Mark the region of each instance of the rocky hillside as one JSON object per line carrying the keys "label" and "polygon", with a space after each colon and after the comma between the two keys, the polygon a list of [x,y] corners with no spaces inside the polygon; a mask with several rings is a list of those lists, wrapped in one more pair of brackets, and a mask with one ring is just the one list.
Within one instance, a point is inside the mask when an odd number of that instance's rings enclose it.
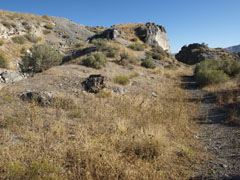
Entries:
{"label": "rocky hillside", "polygon": [[212,60],[223,59],[227,59],[240,60],[240,56],[238,56],[238,54],[229,53],[223,49],[219,48],[210,48],[206,45],[205,44],[201,44],[195,43],[196,44],[191,44],[187,46],[183,46],[180,51],[180,52],[175,55],[177,56],[175,56],[177,60],[186,64],[193,65],[205,60],[209,60],[214,59]]}
{"label": "rocky hillside", "polygon": [[239,53],[240,51],[240,45],[235,45],[237,46],[232,46],[224,49],[228,52],[235,53]]}

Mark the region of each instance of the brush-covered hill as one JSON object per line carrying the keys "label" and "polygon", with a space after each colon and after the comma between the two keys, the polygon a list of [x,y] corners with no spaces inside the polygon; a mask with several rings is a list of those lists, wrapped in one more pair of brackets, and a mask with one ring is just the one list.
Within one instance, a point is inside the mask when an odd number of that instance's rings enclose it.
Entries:
{"label": "brush-covered hill", "polygon": [[116,25],[109,28],[101,27],[86,27],[64,18],[34,15],[0,11],[0,37],[1,41],[0,52],[0,152],[0,179],[117,179],[187,179],[193,176],[194,169],[201,160],[199,154],[201,149],[194,137],[197,132],[195,124],[191,121],[197,111],[195,104],[187,100],[188,96],[180,86],[181,76],[191,73],[190,69],[175,60],[171,54],[166,31],[164,27],[153,23],[141,24],[126,24]]}

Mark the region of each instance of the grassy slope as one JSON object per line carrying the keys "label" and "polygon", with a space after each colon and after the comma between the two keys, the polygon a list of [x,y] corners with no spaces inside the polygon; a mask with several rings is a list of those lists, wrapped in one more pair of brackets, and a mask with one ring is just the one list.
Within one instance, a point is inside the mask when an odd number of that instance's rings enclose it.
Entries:
{"label": "grassy slope", "polygon": [[[192,136],[197,130],[191,118],[197,112],[197,106],[190,102],[186,101],[187,96],[177,83],[184,72],[180,69],[169,70],[165,69],[147,70],[140,67],[135,67],[134,72],[143,72],[145,76],[134,77],[131,81],[136,82],[137,86],[126,86],[128,92],[124,95],[118,95],[114,93],[103,93],[101,98],[97,95],[83,93],[80,88],[77,96],[73,96],[71,89],[75,83],[79,83],[79,75],[87,77],[86,71],[90,73],[108,73],[103,70],[94,70],[80,66],[68,65],[53,68],[46,72],[31,79],[20,82],[14,86],[5,88],[1,91],[0,100],[1,113],[0,114],[1,122],[0,159],[0,179],[110,179],[188,179],[192,174],[195,166],[200,158],[197,142]],[[56,88],[55,90],[62,93],[64,102],[57,104],[52,107],[41,107],[34,104],[20,102],[15,95],[24,90],[33,88],[40,84],[46,85],[38,88],[52,89],[65,78],[72,79],[65,81],[73,84],[66,84],[62,90]],[[133,75],[133,70],[124,69],[112,62],[106,68],[112,70],[113,74],[104,74],[109,76],[108,85],[114,86],[112,78],[116,75]],[[156,93],[158,97],[152,97],[152,92]]]}

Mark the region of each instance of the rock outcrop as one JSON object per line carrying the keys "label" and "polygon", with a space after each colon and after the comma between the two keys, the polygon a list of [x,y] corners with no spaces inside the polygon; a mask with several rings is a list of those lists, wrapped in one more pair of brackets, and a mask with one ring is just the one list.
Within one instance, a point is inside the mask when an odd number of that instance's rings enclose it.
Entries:
{"label": "rock outcrop", "polygon": [[234,53],[240,53],[240,45],[235,45],[237,46],[233,46],[223,49],[226,50],[227,52]]}
{"label": "rock outcrop", "polygon": [[171,51],[169,43],[169,39],[168,39],[166,31],[164,27],[160,25],[158,25],[154,23],[146,23],[145,25],[138,27],[135,31],[137,36],[144,42],[150,45],[151,46],[159,46],[163,48],[163,49],[169,51],[167,52],[171,52]]}
{"label": "rock outcrop", "polygon": [[108,29],[99,34],[97,34],[93,36],[90,38],[89,39],[90,41],[94,39],[102,38],[103,39],[114,40],[121,44],[125,46],[128,46],[133,43],[132,42],[127,40],[123,38],[121,38],[125,36],[125,32],[121,30],[113,28],[109,28],[111,29]]}
{"label": "rock outcrop", "polygon": [[193,43],[195,44],[191,44],[188,46],[183,46],[178,54],[175,56],[177,60],[186,64],[193,65],[205,60],[210,59],[223,59],[221,58],[233,59],[237,60],[236,57],[233,56],[233,54],[227,52],[220,48],[208,48],[208,46],[204,44],[203,44]]}
{"label": "rock outcrop", "polygon": [[104,88],[106,87],[105,83],[104,82],[104,77],[98,74],[99,75],[91,75],[83,82],[82,83],[83,86],[86,91],[91,93],[95,93],[95,94],[99,92]]}

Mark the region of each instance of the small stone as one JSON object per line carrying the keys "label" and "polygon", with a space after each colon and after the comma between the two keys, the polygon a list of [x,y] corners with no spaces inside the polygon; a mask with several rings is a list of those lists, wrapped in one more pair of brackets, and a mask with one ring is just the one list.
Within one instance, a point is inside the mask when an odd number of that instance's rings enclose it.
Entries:
{"label": "small stone", "polygon": [[157,97],[158,95],[154,92],[152,92],[152,96]]}

